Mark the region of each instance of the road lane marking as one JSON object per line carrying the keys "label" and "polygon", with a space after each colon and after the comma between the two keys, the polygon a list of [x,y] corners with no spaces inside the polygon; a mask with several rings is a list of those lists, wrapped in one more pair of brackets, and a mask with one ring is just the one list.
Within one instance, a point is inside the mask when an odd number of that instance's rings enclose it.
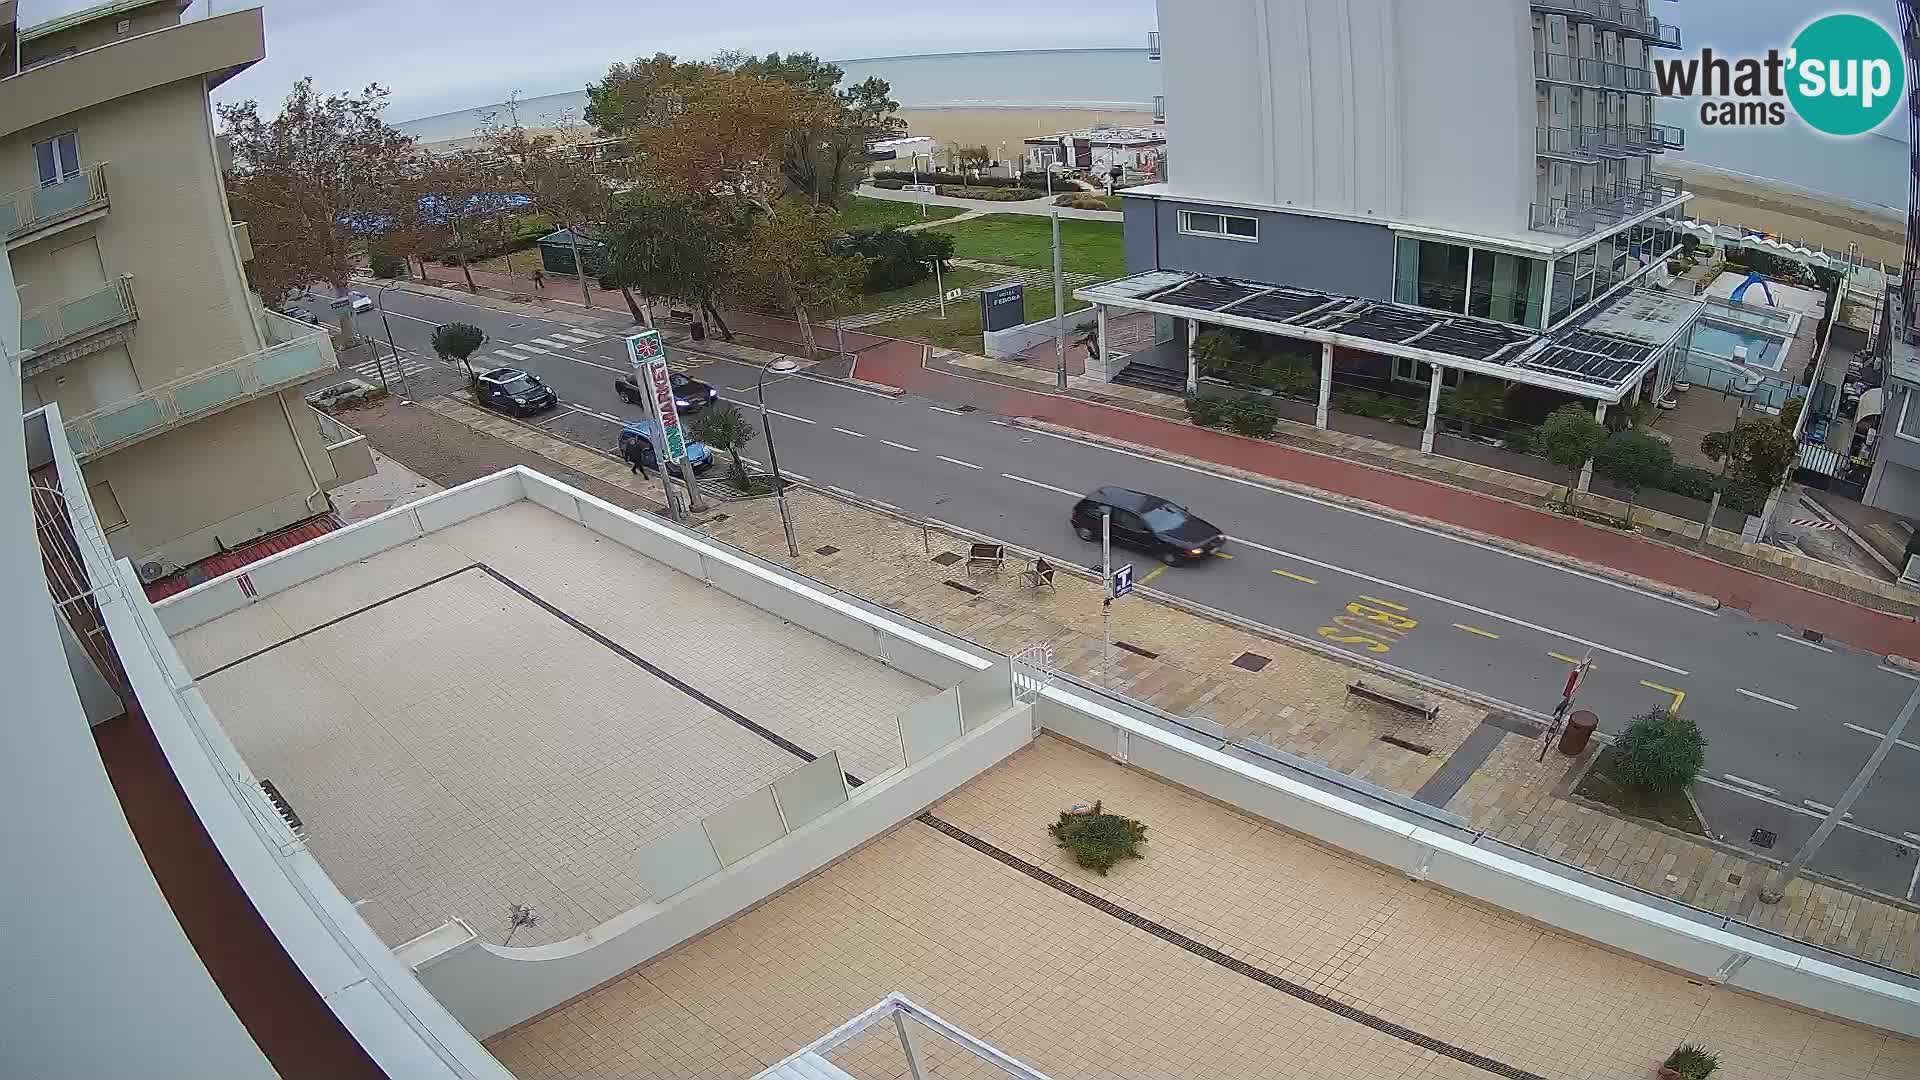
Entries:
{"label": "road lane marking", "polygon": [[1748,697],[1765,702],[1790,710],[1797,711],[1799,706],[1743,688],[1737,688],[1737,692]]}
{"label": "road lane marking", "polygon": [[918,452],[918,448],[883,439],[885,445],[906,451],[913,452]]}
{"label": "road lane marking", "polygon": [[549,350],[540,348],[527,344],[519,343],[515,343],[513,348],[521,352],[537,355],[556,355]]}
{"label": "road lane marking", "polygon": [[943,407],[930,405],[928,408],[934,411],[957,416],[962,416],[967,415],[956,410],[948,409]]}
{"label": "road lane marking", "polygon": [[1670,695],[1673,699],[1668,711],[1670,715],[1677,715],[1687,693],[1679,690],[1641,679],[1640,685]]}
{"label": "road lane marking", "polygon": [[[1887,737],[1885,733],[1859,725],[1846,722],[1843,726],[1849,729],[1875,738],[1883,740]],[[1907,740],[1896,740],[1897,745],[1920,751],[1920,745]]]}
{"label": "road lane marking", "polygon": [[1011,426],[1008,422],[1000,420],[989,420],[988,423],[993,424],[991,425],[1006,427]]}
{"label": "road lane marking", "polygon": [[564,347],[563,343],[547,338],[533,338],[531,342],[550,348],[560,348]]}
{"label": "road lane marking", "polygon": [[1317,585],[1318,580],[1281,569],[1273,569],[1271,572],[1276,575],[1296,581],[1308,584]]}
{"label": "road lane marking", "polygon": [[1782,633],[1776,633],[1777,638],[1823,652],[1830,653],[1834,652],[1832,648],[1798,637]]}
{"label": "road lane marking", "polygon": [[1777,789],[1731,774],[1722,773],[1723,779],[1763,793],[1777,797],[1781,794]]}
{"label": "road lane marking", "polygon": [[[1809,799],[1802,799],[1803,804],[1823,815],[1831,814],[1834,809],[1834,806]],[[1841,816],[1843,821],[1852,820],[1853,816],[1850,812]]]}
{"label": "road lane marking", "polygon": [[528,357],[507,349],[493,349],[494,355],[503,357],[516,362],[524,362]]}
{"label": "road lane marking", "polygon": [[1014,474],[1008,473],[1000,474],[1005,478],[1031,486],[1059,494],[1072,497],[1078,497],[1078,493]]}
{"label": "road lane marking", "polygon": [[1549,651],[1548,656],[1566,663],[1577,665],[1583,663],[1582,658],[1575,657],[1553,651]]}
{"label": "road lane marking", "polygon": [[1163,564],[1147,574],[1140,580],[1140,584],[1146,584],[1151,582],[1165,572],[1169,568]]}
{"label": "road lane marking", "polygon": [[1454,623],[1453,626],[1457,629],[1489,639],[1499,639],[1500,635],[1476,627],[1461,623]]}
{"label": "road lane marking", "polygon": [[[1575,569],[1426,526],[1415,524],[1383,513],[1332,502],[1323,498],[1256,481],[1033,427],[1024,427],[1032,434],[1075,443],[1091,448],[1205,476],[1215,480],[1257,489],[1286,498],[1312,503],[1327,509],[1372,519],[1400,528],[1422,533],[1464,546],[1473,547],[1495,555],[1533,564],[1553,571],[1632,593],[1709,617],[1719,617],[1719,612],[1592,573]],[[1352,573],[1337,566],[1326,564],[1327,569]]]}
{"label": "road lane marking", "polygon": [[1403,612],[1410,610],[1407,607],[1394,602],[1362,594],[1358,598],[1364,601]]}
{"label": "road lane marking", "polygon": [[1892,667],[1893,666],[1883,664],[1879,666],[1879,670],[1905,678],[1916,681],[1920,681],[1920,674],[1917,674]]}
{"label": "road lane marking", "polygon": [[937,455],[939,459],[953,464],[971,469],[978,470],[982,468],[982,466],[962,460],[942,455]]}
{"label": "road lane marking", "polygon": [[1689,671],[1629,652],[1501,613],[1386,579],[1351,570],[1239,537],[1228,537],[1238,543],[1293,560],[1322,568],[1395,590],[1453,606],[1459,609],[1519,626],[1650,666],[1684,677],[1690,675]]}
{"label": "road lane marking", "polygon": [[1217,551],[1213,553],[1213,557],[1223,559],[1232,560],[1235,555],[1223,552]]}
{"label": "road lane marking", "polygon": [[395,311],[389,311],[385,313],[391,317],[420,323],[436,327],[442,324],[429,320]]}
{"label": "road lane marking", "polygon": [[725,388],[731,393],[744,394],[754,393],[754,389],[746,387],[737,387],[729,385]]}
{"label": "road lane marking", "polygon": [[867,437],[864,433],[840,427],[834,427],[832,430],[852,437],[863,438]]}
{"label": "road lane marking", "polygon": [[[1778,799],[1707,776],[1700,776],[1697,782],[1734,793],[1804,816],[1818,818],[1825,815],[1813,810]],[[1837,823],[1842,827],[1895,844],[1904,844],[1902,840],[1896,837],[1856,823],[1848,819]]]}
{"label": "road lane marking", "polygon": [[768,408],[766,411],[772,415],[777,416],[798,422],[810,425],[814,425],[816,422],[805,417],[792,414]]}

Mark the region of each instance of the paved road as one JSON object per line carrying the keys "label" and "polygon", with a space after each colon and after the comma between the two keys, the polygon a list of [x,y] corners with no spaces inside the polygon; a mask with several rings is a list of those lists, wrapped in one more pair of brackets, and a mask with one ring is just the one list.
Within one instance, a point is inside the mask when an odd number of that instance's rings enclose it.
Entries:
{"label": "paved road", "polygon": [[[1063,219],[1075,219],[1122,222],[1124,214],[1119,211],[1089,210],[1055,206],[1052,197],[1005,202],[962,198],[907,191],[876,188],[864,183],[858,190],[859,195],[883,200],[962,208],[987,214],[1009,213],[1036,216],[1051,216],[1056,210]],[[1062,185],[1056,188],[1055,196],[1079,190]]]}
{"label": "paved road", "polygon": [[[1876,656],[1837,644],[1804,642],[1792,627],[1760,622],[1737,610],[1710,612],[1622,584],[1259,484],[1020,427],[1012,418],[957,410],[911,395],[895,399],[824,380],[787,377],[768,387],[782,466],[821,484],[1086,565],[1098,561],[1098,546],[1080,542],[1067,525],[1067,511],[1077,494],[1107,483],[1150,490],[1186,504],[1227,531],[1231,558],[1171,570],[1134,555],[1138,580],[1218,609],[1378,655],[1382,660],[1544,712],[1556,702],[1570,662],[1591,653],[1596,665],[1580,696],[1615,731],[1636,713],[1672,705],[1679,696],[1712,741],[1703,801],[1711,825],[1731,842],[1746,843],[1756,827],[1778,834],[1772,854],[1788,854],[1857,771],[1915,684]],[[617,322],[592,332],[397,290],[387,295],[396,339],[404,352],[425,355],[433,323],[461,319],[479,324],[492,339],[475,362],[514,363],[540,373],[568,405],[540,425],[593,446],[612,446],[617,419],[638,414],[617,399],[610,385],[625,363]],[[1892,754],[1816,867],[1895,896],[1917,895],[1915,849],[1920,847],[1920,726]],[[694,372],[752,411],[753,368],[729,361],[697,363]],[[1390,629],[1369,642],[1334,621],[1343,617]],[[1116,638],[1126,638],[1125,604],[1115,618]]]}

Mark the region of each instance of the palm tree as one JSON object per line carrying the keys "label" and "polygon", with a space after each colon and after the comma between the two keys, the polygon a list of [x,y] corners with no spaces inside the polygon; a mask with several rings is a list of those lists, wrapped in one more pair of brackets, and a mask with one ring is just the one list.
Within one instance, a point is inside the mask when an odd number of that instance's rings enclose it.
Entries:
{"label": "palm tree", "polygon": [[717,402],[709,408],[693,417],[687,425],[690,435],[710,448],[727,452],[732,460],[730,474],[737,486],[745,491],[747,473],[739,452],[756,437],[757,431],[736,406],[726,402]]}

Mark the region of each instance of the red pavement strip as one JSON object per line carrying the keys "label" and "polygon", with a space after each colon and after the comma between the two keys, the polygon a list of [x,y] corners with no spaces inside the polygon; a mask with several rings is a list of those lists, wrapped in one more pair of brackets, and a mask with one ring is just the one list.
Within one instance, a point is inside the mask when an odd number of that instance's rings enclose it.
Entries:
{"label": "red pavement strip", "polygon": [[[925,367],[925,346],[916,342],[848,331],[845,344],[858,353],[856,376],[940,400],[969,404],[1004,415],[1048,420],[1065,426],[1185,455],[1196,462],[1221,464],[1360,499],[1378,505],[1559,552],[1581,560],[1717,597],[1724,606],[1745,610],[1762,620],[1816,631],[1850,645],[1880,653],[1920,658],[1920,624],[1759,575],[1670,547],[1602,529],[1459,488],[1103,405],[935,372]],[[742,334],[798,342],[797,324],[777,317],[728,312],[729,323]],[[523,277],[475,271],[476,284],[533,294]],[[578,283],[548,276],[545,298],[564,301],[578,296]],[[596,306],[625,314],[621,295],[594,289]],[[461,286],[459,271],[436,267],[435,284]],[[832,341],[831,329],[816,327],[817,341]]]}

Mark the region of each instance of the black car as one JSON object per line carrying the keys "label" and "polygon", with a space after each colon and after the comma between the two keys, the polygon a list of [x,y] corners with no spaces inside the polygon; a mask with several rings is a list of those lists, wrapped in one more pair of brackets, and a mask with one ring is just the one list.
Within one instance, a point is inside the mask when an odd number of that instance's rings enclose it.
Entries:
{"label": "black car", "polygon": [[[677,412],[686,413],[696,412],[718,399],[718,390],[703,382],[675,372],[670,377]],[[629,375],[624,375],[614,380],[614,387],[619,397],[627,403],[637,405],[645,402],[646,396]]]}
{"label": "black car", "polygon": [[558,407],[558,396],[536,376],[517,368],[501,367],[486,372],[477,377],[479,402],[483,405],[517,415],[532,415]]}
{"label": "black car", "polygon": [[1213,555],[1224,543],[1226,538],[1218,528],[1178,505],[1157,496],[1123,488],[1101,487],[1075,504],[1070,521],[1081,540],[1099,541],[1102,534],[1102,516],[1110,513],[1112,542],[1151,553],[1169,565]]}

